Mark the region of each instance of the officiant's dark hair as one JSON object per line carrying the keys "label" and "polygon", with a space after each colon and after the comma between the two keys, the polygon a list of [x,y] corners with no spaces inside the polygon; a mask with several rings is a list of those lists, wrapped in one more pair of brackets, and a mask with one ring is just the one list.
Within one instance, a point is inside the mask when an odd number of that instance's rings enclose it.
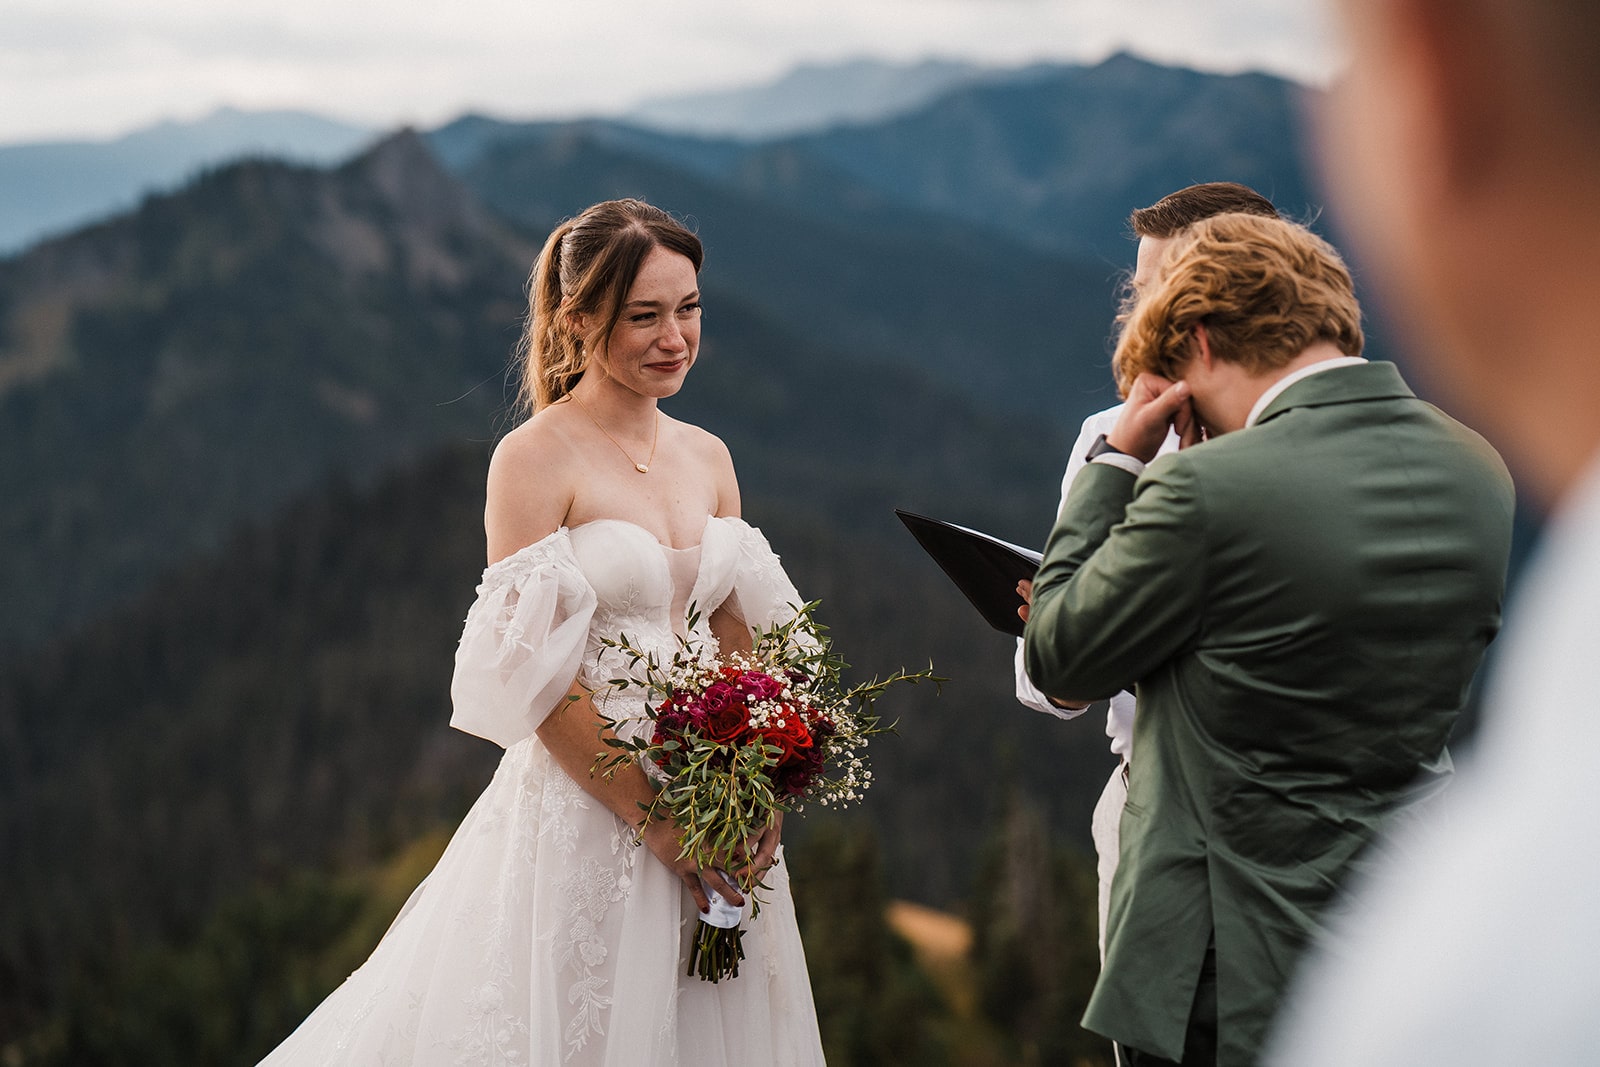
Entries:
{"label": "officiant's dark hair", "polygon": [[1276,207],[1264,196],[1247,186],[1236,182],[1209,182],[1189,186],[1167,195],[1150,206],[1134,210],[1129,217],[1129,224],[1136,237],[1169,238],[1195,222],[1222,214],[1237,213],[1273,218],[1280,217]]}
{"label": "officiant's dark hair", "polygon": [[[687,257],[698,274],[704,260],[701,241],[671,214],[639,199],[618,199],[595,204],[552,231],[535,265],[528,283],[529,308],[515,366],[520,370],[519,408],[528,415],[566,395],[582,375],[593,352],[602,351],[621,316],[623,304],[647,255],[658,246]],[[573,323],[575,315],[588,318],[589,328],[581,337]]]}
{"label": "officiant's dark hair", "polygon": [[1141,296],[1123,330],[1113,358],[1115,377],[1124,396],[1140,373],[1151,372],[1176,381],[1194,354],[1195,327],[1203,324],[1214,356],[1256,373],[1283,366],[1317,341],[1329,341],[1345,355],[1359,356],[1364,344],[1360,309],[1348,269],[1334,246],[1308,229],[1289,221],[1235,213],[1202,220],[1182,232],[1163,257],[1160,275]]}

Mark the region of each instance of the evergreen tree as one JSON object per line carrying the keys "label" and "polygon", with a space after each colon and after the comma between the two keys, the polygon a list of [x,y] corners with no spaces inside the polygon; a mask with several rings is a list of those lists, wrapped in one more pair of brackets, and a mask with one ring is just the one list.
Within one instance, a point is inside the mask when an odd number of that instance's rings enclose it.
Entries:
{"label": "evergreen tree", "polygon": [[832,820],[814,829],[792,853],[791,879],[827,1061],[834,1067],[901,1064],[935,1066],[949,1062],[946,1045],[950,1011],[929,979],[916,964],[909,945],[889,926],[877,836],[865,825]]}
{"label": "evergreen tree", "polygon": [[1041,808],[1014,790],[1006,800],[1001,818],[985,854],[972,903],[974,937],[973,960],[980,1012],[1008,1036],[1015,1064],[1096,1067],[1112,1062],[1109,1043],[1078,1025],[1098,974],[1097,921],[1097,882],[1092,862],[1080,853],[1055,846]]}

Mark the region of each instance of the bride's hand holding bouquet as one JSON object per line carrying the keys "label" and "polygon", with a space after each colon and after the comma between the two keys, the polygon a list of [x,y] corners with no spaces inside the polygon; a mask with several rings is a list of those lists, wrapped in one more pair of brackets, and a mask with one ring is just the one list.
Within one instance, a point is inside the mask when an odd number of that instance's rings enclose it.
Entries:
{"label": "bride's hand holding bouquet", "polygon": [[[628,657],[630,675],[609,682],[616,691],[645,690],[644,722],[609,719],[606,743],[618,751],[597,764],[609,774],[636,760],[660,787],[644,811],[643,842],[689,884],[703,916],[688,969],[711,981],[738,975],[743,897],[761,887],[759,876],[774,861],[782,815],[809,802],[837,807],[859,800],[873,778],[865,757],[868,739],[893,728],[873,712],[874,702],[888,688],[901,682],[942,681],[927,671],[897,671],[886,678],[846,687],[841,675],[849,666],[832,650],[824,628],[814,620],[815,601],[785,623],[754,633],[749,651],[720,652],[711,644],[683,640],[669,661],[633,648],[625,634],[610,644]],[[696,892],[689,873],[696,872],[708,891]]]}

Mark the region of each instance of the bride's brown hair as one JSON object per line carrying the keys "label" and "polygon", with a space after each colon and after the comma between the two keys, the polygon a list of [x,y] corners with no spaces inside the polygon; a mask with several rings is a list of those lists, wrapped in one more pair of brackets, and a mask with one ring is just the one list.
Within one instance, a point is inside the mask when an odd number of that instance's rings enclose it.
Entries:
{"label": "bride's brown hair", "polygon": [[[526,416],[565,396],[582,375],[593,353],[603,350],[621,314],[623,302],[649,252],[658,246],[687,257],[698,274],[704,258],[700,240],[672,215],[637,198],[599,202],[558,226],[550,235],[534,267],[528,283],[529,311],[516,359],[520,380],[518,407]],[[588,319],[587,334],[580,336],[573,324],[574,315]]]}

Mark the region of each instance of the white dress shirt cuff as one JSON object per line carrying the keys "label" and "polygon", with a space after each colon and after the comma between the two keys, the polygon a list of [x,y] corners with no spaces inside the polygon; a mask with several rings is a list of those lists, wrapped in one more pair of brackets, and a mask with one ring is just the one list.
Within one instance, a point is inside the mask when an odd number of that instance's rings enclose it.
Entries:
{"label": "white dress shirt cuff", "polygon": [[1015,676],[1015,691],[1018,701],[1028,708],[1068,720],[1078,717],[1087,708],[1075,709],[1060,708],[1051,703],[1048,697],[1032,683],[1026,672],[1024,661],[1023,641],[1018,639],[1014,660]]}
{"label": "white dress shirt cuff", "polygon": [[1121,453],[1106,452],[1094,457],[1090,463],[1111,465],[1124,470],[1137,477],[1143,474],[1148,464],[1133,456]]}

